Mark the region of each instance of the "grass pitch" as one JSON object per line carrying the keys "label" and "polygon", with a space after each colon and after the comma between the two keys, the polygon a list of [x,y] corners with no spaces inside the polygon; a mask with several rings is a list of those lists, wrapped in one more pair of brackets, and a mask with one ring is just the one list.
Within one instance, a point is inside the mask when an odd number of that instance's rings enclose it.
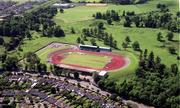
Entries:
{"label": "grass pitch", "polygon": [[68,52],[70,53],[66,53],[65,58],[60,62],[64,64],[77,65],[87,67],[93,68],[100,69],[104,68],[107,63],[111,60],[111,57],[105,56],[101,56],[84,53],[74,52]]}

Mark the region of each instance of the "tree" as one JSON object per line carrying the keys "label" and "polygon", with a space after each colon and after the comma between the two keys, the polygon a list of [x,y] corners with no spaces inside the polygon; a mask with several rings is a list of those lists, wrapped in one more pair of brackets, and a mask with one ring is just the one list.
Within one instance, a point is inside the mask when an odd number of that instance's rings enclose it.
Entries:
{"label": "tree", "polygon": [[131,22],[129,21],[124,21],[124,27],[131,27]]}
{"label": "tree", "polygon": [[171,41],[173,40],[174,34],[171,32],[170,31],[167,35],[168,40]]}
{"label": "tree", "polygon": [[3,103],[7,105],[10,101],[9,97],[5,97],[3,100]]}
{"label": "tree", "polygon": [[91,108],[91,102],[87,101],[83,102],[83,108]]}
{"label": "tree", "polygon": [[180,12],[179,10],[176,14],[177,17],[180,17]]}
{"label": "tree", "polygon": [[93,72],[93,78],[96,83],[100,80],[100,78],[97,72]]}
{"label": "tree", "polygon": [[155,63],[154,62],[154,53],[152,51],[149,55],[148,60],[148,66],[149,70],[150,68],[154,68]]}
{"label": "tree", "polygon": [[174,75],[178,75],[177,74],[179,70],[177,64],[172,64],[171,67],[171,71]]}
{"label": "tree", "polygon": [[7,58],[7,54],[5,53],[1,55],[0,56],[0,60],[3,64]]}
{"label": "tree", "polygon": [[169,47],[169,53],[174,54],[176,54],[176,50],[175,47],[171,46],[173,47]]}
{"label": "tree", "polygon": [[4,43],[4,39],[0,37],[0,45],[3,45]]}
{"label": "tree", "polygon": [[79,36],[76,41],[77,43],[81,43],[81,38]]}
{"label": "tree", "polygon": [[136,51],[140,51],[141,50],[140,45],[138,41],[136,41],[132,44],[132,48]]}
{"label": "tree", "polygon": [[126,42],[129,43],[131,42],[131,40],[129,36],[128,35],[125,39]]}
{"label": "tree", "polygon": [[54,94],[56,94],[56,88],[54,87],[51,88],[51,93]]}
{"label": "tree", "polygon": [[144,59],[148,58],[147,57],[148,51],[146,48],[144,51]]}
{"label": "tree", "polygon": [[53,31],[51,32],[55,35],[53,36],[60,37],[64,37],[65,35],[64,31],[61,29],[61,26],[56,26],[52,29]]}
{"label": "tree", "polygon": [[82,39],[80,43],[83,45],[85,44],[83,40]]}
{"label": "tree", "polygon": [[45,73],[47,71],[47,67],[46,64],[39,63],[37,66],[37,69],[39,73]]}
{"label": "tree", "polygon": [[79,73],[78,72],[74,72],[74,77],[75,79],[79,79]]}
{"label": "tree", "polygon": [[157,40],[161,42],[163,37],[161,32],[160,31],[157,35]]}
{"label": "tree", "polygon": [[29,31],[28,30],[25,34],[28,39],[31,39],[32,37]]}
{"label": "tree", "polygon": [[138,26],[139,28],[140,24],[141,21],[139,16],[135,16],[134,18],[134,22],[137,28]]}
{"label": "tree", "polygon": [[110,26],[112,23],[112,21],[110,17],[108,20],[107,18],[107,22]]}
{"label": "tree", "polygon": [[100,29],[104,29],[104,23],[102,22],[101,21],[98,25],[99,30]]}
{"label": "tree", "polygon": [[123,10],[123,12],[122,16],[124,17],[126,14],[125,10]]}
{"label": "tree", "polygon": [[64,9],[60,8],[60,13],[64,13]]}
{"label": "tree", "polygon": [[166,65],[162,64],[155,64],[158,66],[157,70],[160,74],[162,76],[163,75],[166,68]]}
{"label": "tree", "polygon": [[4,64],[3,65],[3,69],[7,71],[17,71],[19,69],[19,65],[18,60],[16,57],[7,57],[7,58]]}
{"label": "tree", "polygon": [[158,55],[156,58],[156,64],[160,64],[161,63],[161,59]]}
{"label": "tree", "polygon": [[125,19],[124,23],[124,27],[131,27],[131,20],[129,16],[126,16]]}
{"label": "tree", "polygon": [[96,43],[96,41],[93,37],[90,41],[93,46],[94,46],[98,45]]}
{"label": "tree", "polygon": [[118,49],[117,41],[115,39],[113,42],[113,48]]}
{"label": "tree", "polygon": [[71,33],[74,34],[76,33],[73,27],[71,27]]}
{"label": "tree", "polygon": [[125,41],[124,43],[123,41],[122,46],[126,51],[126,48],[128,48],[128,45]]}

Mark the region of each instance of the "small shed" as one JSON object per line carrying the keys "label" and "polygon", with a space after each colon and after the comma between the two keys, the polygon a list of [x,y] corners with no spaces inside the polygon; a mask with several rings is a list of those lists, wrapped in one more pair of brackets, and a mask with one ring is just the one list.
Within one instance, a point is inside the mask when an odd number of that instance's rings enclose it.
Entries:
{"label": "small shed", "polygon": [[100,71],[98,75],[102,77],[107,76],[107,73],[109,72],[105,71]]}

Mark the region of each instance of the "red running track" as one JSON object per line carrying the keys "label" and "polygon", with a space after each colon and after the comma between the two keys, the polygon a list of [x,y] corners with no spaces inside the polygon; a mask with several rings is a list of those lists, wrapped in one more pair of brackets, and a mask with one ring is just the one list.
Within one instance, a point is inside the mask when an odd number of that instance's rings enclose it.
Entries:
{"label": "red running track", "polygon": [[108,56],[112,58],[110,62],[104,66],[104,68],[99,69],[95,68],[82,66],[74,64],[63,64],[66,65],[71,66],[73,69],[73,67],[77,69],[78,67],[80,71],[81,69],[85,68],[84,69],[102,70],[109,71],[120,69],[124,67],[124,65],[125,67],[127,63],[125,62],[127,62],[125,57],[117,54],[114,54],[110,52],[94,52],[81,50],[69,49],[64,49],[66,50],[55,51],[57,52],[50,53],[48,59],[49,57],[49,61],[53,64],[58,65],[58,64],[62,64],[61,61],[63,58],[64,60],[64,54],[70,52],[79,52],[83,53],[90,54],[98,56]]}

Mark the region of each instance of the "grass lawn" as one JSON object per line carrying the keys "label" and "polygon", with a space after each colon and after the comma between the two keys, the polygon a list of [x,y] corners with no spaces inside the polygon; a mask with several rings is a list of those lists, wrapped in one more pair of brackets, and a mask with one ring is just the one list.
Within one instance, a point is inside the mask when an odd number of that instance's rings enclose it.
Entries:
{"label": "grass lawn", "polygon": [[116,81],[121,82],[125,80],[123,79],[127,79],[134,75],[134,71],[138,66],[138,60],[137,55],[131,52],[125,51],[114,51],[114,53],[120,54],[125,56],[129,58],[130,59],[130,63],[129,66],[123,69],[122,70],[109,72],[109,78],[114,80],[118,80]]}
{"label": "grass lawn", "polygon": [[75,65],[83,66],[93,68],[102,69],[108,62],[109,61],[111,60],[111,57],[105,56],[91,55],[93,54],[79,53],[74,52],[72,53],[65,53],[68,54],[64,56],[66,57],[61,61],[61,63]]}
{"label": "grass lawn", "polygon": [[97,12],[102,11],[106,12],[105,11],[109,8],[107,7],[94,7],[80,6],[82,7],[77,7],[69,9],[65,9],[64,13],[60,13],[60,11],[54,18],[55,21],[58,22],[60,21],[61,22],[69,23],[74,22],[88,20],[93,18],[92,15]]}
{"label": "grass lawn", "polygon": [[49,67],[49,63],[47,63],[48,55],[53,52],[56,51],[65,49],[69,48],[69,46],[65,46],[54,48],[56,47],[51,48],[53,47],[48,47],[47,45],[47,47],[37,52],[36,53],[41,60],[42,63],[44,63],[48,64],[48,68]]}
{"label": "grass lawn", "polygon": [[121,15],[125,9],[125,11],[135,11],[135,13],[143,13],[153,11],[159,10],[156,7],[156,6],[158,3],[165,4],[169,7],[170,11],[174,14],[176,14],[177,11],[178,13],[178,0],[152,0],[144,4],[128,5],[115,5],[109,4],[108,6],[104,7],[92,7],[84,6],[78,7],[67,9],[65,9],[64,13],[59,13],[54,17],[55,21],[60,22],[70,23],[79,21],[83,21],[93,19],[92,15],[96,13],[97,12],[106,12],[108,10],[113,10],[111,9],[118,11]]}

